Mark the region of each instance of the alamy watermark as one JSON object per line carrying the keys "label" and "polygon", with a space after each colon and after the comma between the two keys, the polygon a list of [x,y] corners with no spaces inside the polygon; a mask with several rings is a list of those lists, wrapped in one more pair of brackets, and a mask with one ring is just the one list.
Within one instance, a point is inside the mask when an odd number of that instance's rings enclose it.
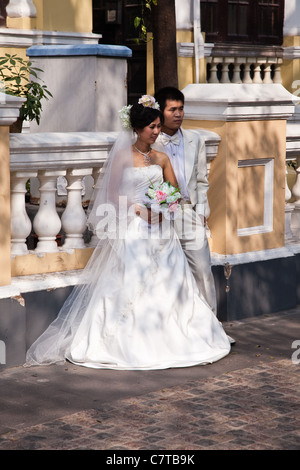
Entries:
{"label": "alamy watermark", "polygon": [[294,353],[293,353],[291,358],[294,365],[300,364],[300,340],[294,340],[291,347],[293,348],[291,349],[295,349]]}
{"label": "alamy watermark", "polygon": [[0,365],[2,364],[6,364],[6,346],[4,341],[0,340]]}
{"label": "alamy watermark", "polygon": [[[129,204],[126,196],[120,196],[118,202],[115,204],[108,203],[104,204],[99,204],[95,212],[94,222],[96,222],[93,232],[100,239],[126,239],[131,236],[135,236],[146,239],[168,239],[173,236],[173,232],[174,228],[179,239],[189,239],[197,242],[198,250],[205,238],[205,229],[201,217],[192,208],[191,204],[185,204],[179,205],[175,213],[168,210],[154,210],[153,204],[148,214],[147,207],[134,204]],[[137,227],[137,219],[141,218],[140,224]]]}

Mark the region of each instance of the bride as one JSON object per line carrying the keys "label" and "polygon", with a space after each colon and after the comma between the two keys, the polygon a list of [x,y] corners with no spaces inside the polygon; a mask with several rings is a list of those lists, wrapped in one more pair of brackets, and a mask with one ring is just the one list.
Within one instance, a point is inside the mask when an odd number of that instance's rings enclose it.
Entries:
{"label": "bride", "polygon": [[[28,350],[25,366],[58,363],[67,360],[75,364],[93,368],[139,370],[172,368],[212,363],[226,356],[230,351],[230,342],[222,326],[205,301],[195,282],[177,235],[173,229],[172,219],[184,208],[183,201],[178,204],[180,194],[172,167],[167,156],[151,148],[159,134],[163,117],[154,98],[145,95],[136,105],[124,107],[121,114],[124,126],[129,128],[120,134],[107,160],[103,174],[95,186],[95,195],[89,209],[88,225],[100,239],[83,273],[80,284],[74,288],[55,320]],[[164,181],[170,183],[173,192],[170,204],[162,204],[162,191],[156,188]]]}

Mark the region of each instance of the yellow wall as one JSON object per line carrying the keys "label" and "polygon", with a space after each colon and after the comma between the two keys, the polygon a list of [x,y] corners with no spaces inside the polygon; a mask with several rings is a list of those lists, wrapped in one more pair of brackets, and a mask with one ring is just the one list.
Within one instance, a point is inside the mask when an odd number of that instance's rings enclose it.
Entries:
{"label": "yellow wall", "polygon": [[11,279],[10,256],[11,237],[10,228],[10,174],[9,151],[9,126],[5,126],[0,128],[0,285],[6,285],[10,284]]}
{"label": "yellow wall", "polygon": [[[284,60],[281,70],[282,83],[285,88],[292,93],[297,94],[295,95],[300,96],[300,59],[296,59],[292,60]],[[290,36],[285,38],[284,39],[283,47],[300,47],[300,36]]]}
{"label": "yellow wall", "polygon": [[22,276],[40,273],[46,273],[66,271],[70,270],[83,269],[86,265],[93,251],[93,248],[86,248],[84,249],[75,249],[70,252],[45,253],[43,256],[38,256],[34,253],[18,256],[13,259],[11,263],[11,276]]}
{"label": "yellow wall", "polygon": [[[195,61],[194,57],[177,57],[178,81],[178,88],[182,90],[188,85],[195,82],[196,74],[195,65]],[[152,33],[148,33],[147,52],[147,93],[153,95],[154,93],[154,84],[153,61],[153,44],[150,38],[152,37]],[[192,43],[194,40],[192,31],[182,30],[183,31],[178,30],[176,34],[176,39],[177,43]],[[206,83],[206,60],[203,58],[199,60],[200,66],[200,83]]]}
{"label": "yellow wall", "polygon": [[[276,248],[284,246],[285,220],[285,147],[286,121],[218,122],[185,120],[184,127],[192,129],[202,128],[218,133],[221,138],[217,156],[211,165],[209,179],[210,186],[208,194],[211,215],[208,222],[212,235],[211,251],[221,254],[234,254]],[[262,224],[264,207],[264,166],[256,165],[245,168],[238,167],[238,161],[274,158],[273,227],[273,231],[265,233],[257,233],[253,235],[239,236],[237,230],[247,227],[255,227]]]}
{"label": "yellow wall", "polygon": [[92,20],[93,16],[92,11],[92,0],[32,0],[37,10],[37,18],[7,18],[7,26],[11,28],[24,29],[36,29],[48,31],[61,31],[84,32],[88,33],[92,32]]}

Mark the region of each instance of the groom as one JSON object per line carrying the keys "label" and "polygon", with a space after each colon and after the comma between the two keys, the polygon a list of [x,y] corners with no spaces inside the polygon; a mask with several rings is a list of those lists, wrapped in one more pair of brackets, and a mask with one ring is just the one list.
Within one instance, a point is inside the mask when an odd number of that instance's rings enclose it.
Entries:
{"label": "groom", "polygon": [[179,90],[172,87],[166,87],[156,93],[155,97],[164,116],[162,131],[156,141],[154,148],[167,154],[169,157],[177,179],[180,190],[185,200],[183,217],[175,220],[175,226],[182,246],[199,288],[210,308],[216,316],[216,296],[214,280],[211,270],[211,263],[209,246],[205,230],[206,221],[205,216],[205,209],[207,205],[207,193],[208,187],[205,142],[196,131],[186,130],[181,128],[184,115],[184,94]]}

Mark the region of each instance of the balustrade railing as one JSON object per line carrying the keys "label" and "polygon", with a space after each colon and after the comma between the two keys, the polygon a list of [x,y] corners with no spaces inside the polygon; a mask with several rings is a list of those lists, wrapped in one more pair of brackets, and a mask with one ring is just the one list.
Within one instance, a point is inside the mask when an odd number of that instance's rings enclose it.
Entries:
{"label": "balustrade railing", "polygon": [[[96,178],[102,166],[115,139],[116,133],[85,133],[79,134],[65,133],[60,134],[28,134],[12,135],[10,144],[11,162],[11,252],[12,256],[28,254],[33,251],[37,254],[54,252],[87,247],[83,237],[86,230],[86,217],[82,202],[83,197],[82,192],[83,182],[86,177]],[[27,182],[37,178],[39,189],[39,202],[32,221],[27,213],[25,197]],[[67,182],[67,204],[60,218],[57,208],[57,182],[60,177],[64,177]],[[36,247],[32,251],[28,247],[27,239],[33,231],[37,239]],[[64,234],[64,241],[63,246],[58,246],[57,237],[61,230]],[[89,197],[86,193],[85,198]]]}
{"label": "balustrade railing", "polygon": [[[93,185],[97,179],[111,147],[116,137],[115,131],[108,133],[53,133],[19,134],[11,135],[10,141],[11,169],[11,252],[12,258],[22,255],[33,254],[40,258],[46,253],[69,252],[75,249],[90,248],[94,247],[95,237],[86,237],[86,215],[84,207],[92,193]],[[220,139],[217,134],[207,131],[199,131],[205,140],[208,167],[216,155]],[[28,213],[28,204],[26,198],[27,185],[30,180],[35,183],[34,187],[38,186],[38,191],[34,196],[35,205],[30,205],[33,215]],[[65,178],[66,182],[65,209],[61,209],[58,191],[61,187],[61,178]],[[29,237],[33,235],[35,239],[35,247],[28,243]],[[58,234],[63,236],[63,244],[58,243]]]}
{"label": "balustrade railing", "polygon": [[282,58],[272,57],[268,58],[238,57],[207,57],[207,83],[235,83],[256,84],[281,83],[281,76],[280,69],[282,62]]}

